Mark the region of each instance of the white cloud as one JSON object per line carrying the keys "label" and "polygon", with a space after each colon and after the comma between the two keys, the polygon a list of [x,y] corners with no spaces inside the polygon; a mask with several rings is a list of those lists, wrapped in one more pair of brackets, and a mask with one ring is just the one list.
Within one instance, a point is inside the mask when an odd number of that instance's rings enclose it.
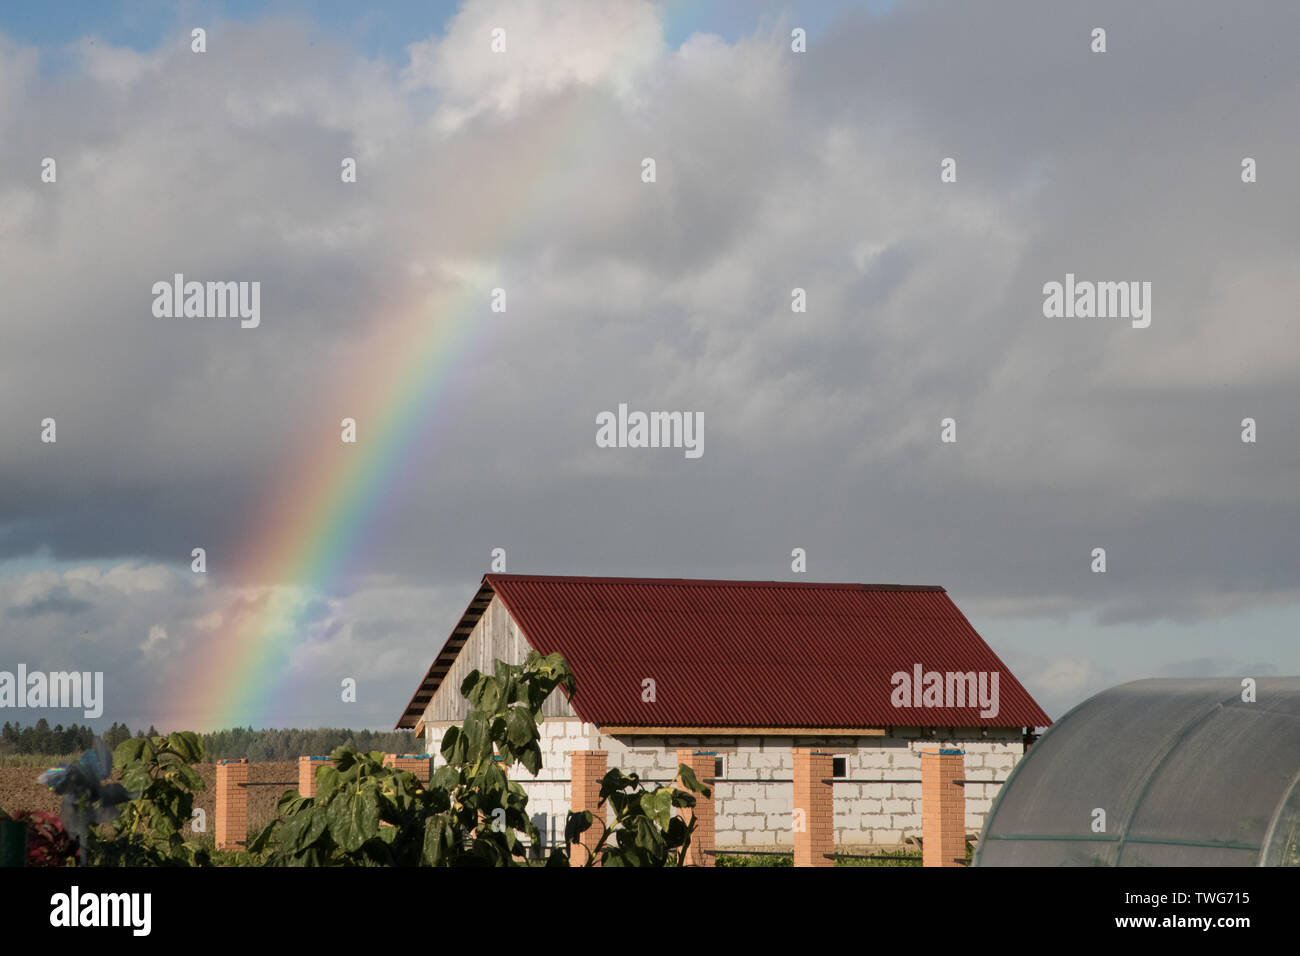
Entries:
{"label": "white cloud", "polygon": [[152,76],[156,77],[167,58],[165,52],[144,53],[106,43],[101,39],[86,37],[74,45],[85,75],[99,83],[123,90]]}
{"label": "white cloud", "polygon": [[161,564],[142,566],[126,564],[117,564],[104,571],[92,566],[74,568],[64,572],[63,579],[68,582],[81,582],[93,587],[107,587],[129,595],[141,592],[157,592],[171,587],[176,579],[176,573],[173,569]]}
{"label": "white cloud", "polygon": [[[482,113],[509,119],[540,97],[552,96],[572,86],[607,85],[618,93],[627,94],[665,51],[658,9],[650,3],[637,0],[614,4],[601,0],[567,0],[559,4],[538,0],[469,0],[449,23],[445,36],[414,43],[409,47],[410,59],[403,76],[407,89],[433,88],[439,96],[438,126],[450,132]],[[493,30],[505,30],[506,52],[492,52]]]}
{"label": "white cloud", "polygon": [[140,649],[142,653],[146,658],[159,652],[159,645],[166,641],[168,637],[167,631],[163,626],[155,624],[150,627],[146,641],[141,644]]}

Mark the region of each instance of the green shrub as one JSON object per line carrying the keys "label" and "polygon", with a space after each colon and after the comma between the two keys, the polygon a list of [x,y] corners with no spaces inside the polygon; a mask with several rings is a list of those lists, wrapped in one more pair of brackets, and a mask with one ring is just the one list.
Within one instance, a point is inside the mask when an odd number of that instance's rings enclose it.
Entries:
{"label": "green shrub", "polygon": [[[539,725],[543,703],[558,686],[575,695],[577,685],[562,655],[531,652],[523,666],[496,661],[491,676],[473,670],[459,688],[470,704],[464,723],[445,732],[440,750],[447,764],[438,768],[426,786],[409,772],[382,765],[384,754],[339,747],[331,755],[331,763],[317,768],[315,796],[289,791],[280,799],[277,816],[251,841],[250,852],[265,853],[268,866],[527,866],[525,837],[535,845],[541,836],[526,813],[527,796],[520,784],[508,779],[506,771],[518,764],[535,776],[542,765]],[[687,791],[668,786],[647,791],[636,776],[612,769],[601,782],[600,807],[608,803],[615,811],[615,824],[602,830],[589,866],[598,858],[607,866],[648,866],[681,865],[694,828],[671,811],[695,805],[690,791],[707,793],[684,764],[679,772]],[[568,814],[564,846],[553,849],[547,865],[568,866],[570,846],[596,822],[591,813]]]}
{"label": "green shrub", "polygon": [[163,736],[127,738],[114,751],[114,763],[120,768],[122,784],[132,798],[121,806],[109,837],[92,831],[90,842],[90,860],[97,865],[158,866],[166,865],[207,865],[210,856],[201,842],[184,840],[181,834],[193,814],[194,792],[205,789],[204,781],[191,765],[202,760],[202,743],[193,732],[178,732]]}

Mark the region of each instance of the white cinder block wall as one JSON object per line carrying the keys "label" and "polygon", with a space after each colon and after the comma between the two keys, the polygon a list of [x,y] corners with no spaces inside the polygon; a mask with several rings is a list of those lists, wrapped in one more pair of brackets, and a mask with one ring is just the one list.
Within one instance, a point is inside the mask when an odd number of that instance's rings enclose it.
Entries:
{"label": "white cinder block wall", "polygon": [[[847,759],[847,779],[837,779],[834,788],[836,843],[844,847],[893,846],[921,833],[921,751],[943,748],[964,749],[967,780],[1004,781],[1024,751],[1021,735],[1016,729],[990,730],[987,737],[955,739],[942,733],[923,737],[919,729],[895,729],[892,737],[803,738],[779,737],[608,737],[579,720],[550,718],[541,725],[543,765],[535,779],[519,766],[511,774],[529,793],[529,812],[549,844],[562,839],[565,816],[569,809],[570,750],[604,750],[609,753],[608,766],[666,783],[676,777],[676,749],[689,747],[716,751],[725,761],[725,774],[716,785],[716,843],[719,848],[792,848],[791,822],[793,762],[791,746],[813,744]],[[969,833],[978,833],[1000,785],[969,784],[966,788],[966,826]],[[426,724],[427,747],[437,766],[445,763],[438,752],[447,723]],[[880,780],[912,780],[916,783],[888,783]]]}

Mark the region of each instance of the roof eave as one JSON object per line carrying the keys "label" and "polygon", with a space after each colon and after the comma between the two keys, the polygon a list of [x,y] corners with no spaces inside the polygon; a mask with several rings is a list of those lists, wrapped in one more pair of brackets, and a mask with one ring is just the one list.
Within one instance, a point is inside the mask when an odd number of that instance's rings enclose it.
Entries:
{"label": "roof eave", "polygon": [[[439,688],[446,673],[434,676],[440,662],[447,655],[447,672],[479,619],[495,594],[488,580],[488,575],[484,575],[478,590],[437,654],[396,724],[394,729],[411,729],[421,723],[424,710]],[[427,688],[429,692],[427,697],[421,702],[417,700]]]}

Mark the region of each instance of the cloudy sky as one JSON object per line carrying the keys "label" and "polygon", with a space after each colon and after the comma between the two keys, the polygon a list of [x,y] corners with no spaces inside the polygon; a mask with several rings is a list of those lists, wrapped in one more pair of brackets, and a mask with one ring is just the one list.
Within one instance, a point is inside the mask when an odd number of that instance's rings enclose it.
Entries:
{"label": "cloudy sky", "polygon": [[[123,1],[0,10],[0,669],[104,671],[108,722],[207,729],[229,715],[209,702],[177,703],[175,691],[221,655],[233,621],[276,594],[304,609],[276,649],[274,685],[242,724],[391,727],[500,547],[512,572],[940,584],[1053,717],[1103,687],[1146,676],[1300,674],[1300,333],[1300,125],[1300,7],[1292,3],[982,4],[916,2],[841,4],[466,1],[460,4],[181,4]],[[596,415],[618,407],[702,413],[705,453],[596,446]],[[179,272],[191,280],[260,281],[260,321],[154,316],[152,285]],[[1151,320],[1044,317],[1044,285],[1079,280],[1151,282]],[[258,555],[275,541],[276,517],[301,497],[313,528],[338,528],[330,574]],[[342,418],[357,418],[357,443],[340,441]],[[358,681],[357,702],[341,701],[342,677]],[[792,549],[807,550],[807,574],[791,571]],[[193,548],[206,549],[206,574],[191,571]],[[956,420],[956,442],[941,442],[942,419]],[[806,53],[791,50],[793,29],[807,31]],[[806,312],[792,312],[792,289],[806,290]],[[1242,419],[1256,420],[1256,442],[1242,442]],[[343,159],[356,160],[356,183],[342,182]]]}

